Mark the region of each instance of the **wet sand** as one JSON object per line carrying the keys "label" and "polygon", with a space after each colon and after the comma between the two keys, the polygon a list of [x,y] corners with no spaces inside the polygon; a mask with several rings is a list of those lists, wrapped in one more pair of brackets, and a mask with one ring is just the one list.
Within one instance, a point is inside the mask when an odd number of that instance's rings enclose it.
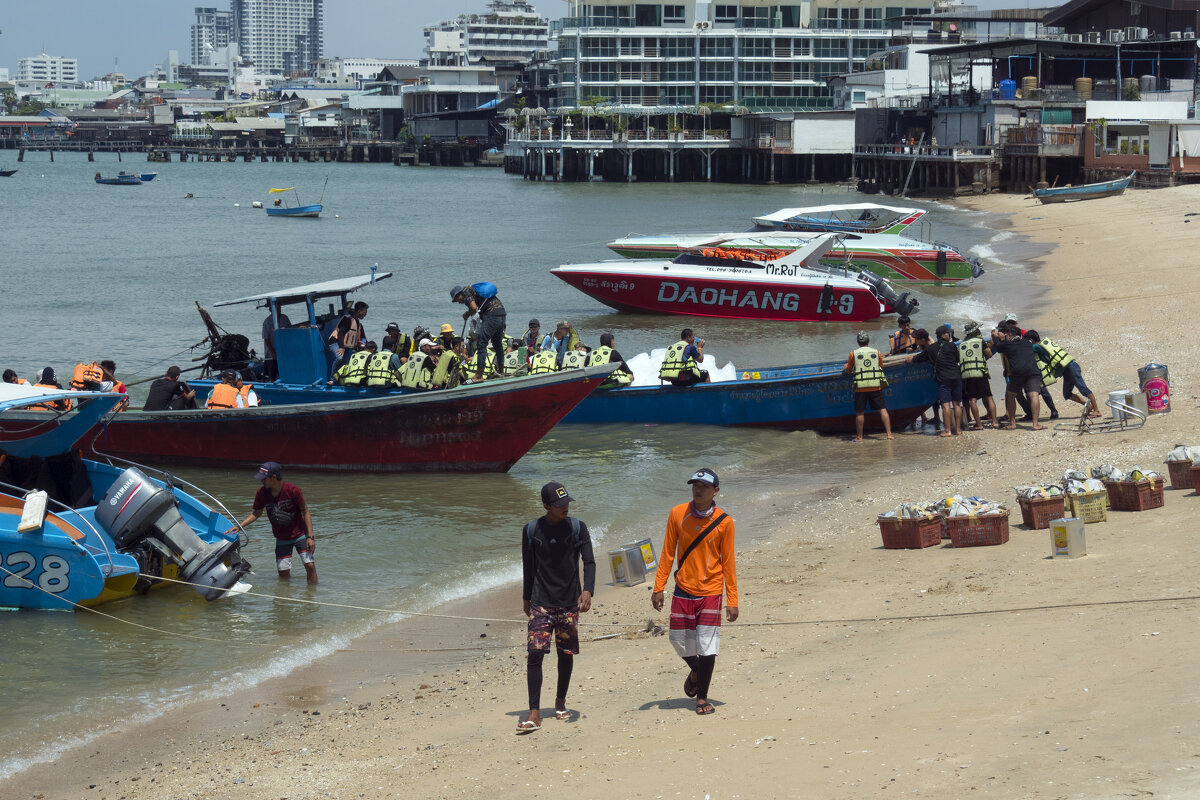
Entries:
{"label": "wet sand", "polygon": [[[183,706],[155,722],[133,726],[0,783],[10,798],[279,798],[524,797],[564,792],[576,797],[857,798],[872,796],[1038,798],[1193,797],[1200,791],[1196,624],[1198,545],[1192,527],[1200,501],[1193,491],[1167,491],[1165,508],[1142,513],[1110,512],[1108,523],[1087,526],[1087,558],[1050,560],[1048,532],[1023,529],[1012,486],[1059,479],[1065,469],[1110,464],[1165,470],[1164,455],[1176,443],[1197,443],[1196,340],[1187,321],[1200,287],[1191,258],[1200,228],[1200,187],[1183,187],[1050,207],[1013,195],[969,200],[974,208],[1010,214],[1014,230],[1054,246],[1017,314],[1079,358],[1085,378],[1102,402],[1110,390],[1136,387],[1136,368],[1157,360],[1172,367],[1172,413],[1152,417],[1142,430],[1085,436],[1062,430],[981,431],[942,441],[916,431],[846,447],[846,458],[878,463],[877,479],[839,488],[815,504],[777,495],[755,509],[729,509],[739,524],[741,618],[725,627],[711,694],[716,714],[698,718],[681,690],[686,671],[664,637],[644,632],[649,619],[664,627],[667,615],[650,610],[648,586],[600,589],[576,663],[567,723],[548,718],[537,733],[514,735],[525,705],[523,635],[516,587],[471,599],[445,613],[511,620],[491,623],[423,618],[383,628],[354,647],[283,678],[213,703]],[[1010,542],[1000,547],[884,551],[874,517],[902,501],[932,499],[957,493],[1007,501],[1014,516]],[[542,713],[552,706],[555,666],[548,659]],[[942,466],[918,473],[906,466],[933,456]],[[1079,414],[1053,386],[1064,420]],[[609,580],[607,563],[599,562],[599,583]]]}

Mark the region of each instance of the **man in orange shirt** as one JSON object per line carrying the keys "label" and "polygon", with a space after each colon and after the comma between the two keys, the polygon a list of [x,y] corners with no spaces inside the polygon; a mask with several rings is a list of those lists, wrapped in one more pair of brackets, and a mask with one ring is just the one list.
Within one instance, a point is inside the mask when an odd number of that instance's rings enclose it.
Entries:
{"label": "man in orange shirt", "polygon": [[722,595],[726,596],[725,610],[728,621],[732,622],[739,618],[735,558],[735,533],[733,520],[714,503],[720,480],[713,470],[703,467],[688,479],[692,492],[691,502],[675,506],[669,514],[651,602],[657,612],[664,606],[664,590],[673,562],[678,561],[670,617],[670,642],[691,670],[684,684],[685,695],[696,698],[696,713],[702,716],[716,711],[708,699],[708,693],[719,649]]}

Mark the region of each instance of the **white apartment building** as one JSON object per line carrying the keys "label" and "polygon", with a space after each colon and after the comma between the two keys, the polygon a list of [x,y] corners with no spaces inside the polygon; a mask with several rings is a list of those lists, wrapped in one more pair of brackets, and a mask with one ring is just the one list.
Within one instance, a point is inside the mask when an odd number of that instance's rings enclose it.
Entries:
{"label": "white apartment building", "polygon": [[704,0],[675,3],[631,3],[626,0],[567,0],[568,16],[554,25],[558,38],[556,95],[559,108],[575,108],[583,101],[602,99],[618,106],[660,109],[708,103],[740,105],[754,111],[830,110],[834,102],[825,78],[861,68],[869,55],[886,49],[894,32],[922,32],[930,26],[900,18],[932,13],[941,0],[909,0],[910,5],[898,5],[900,0],[818,0],[792,4],[758,0],[723,3]]}
{"label": "white apartment building", "polygon": [[417,59],[384,59],[331,57],[318,59],[315,66],[315,77],[319,83],[353,84],[374,80],[387,67],[406,67],[415,68],[419,65]]}
{"label": "white apartment building", "polygon": [[427,44],[425,50],[430,64],[454,65],[443,56],[447,51],[464,51],[467,64],[492,63],[511,63],[529,61],[535,51],[548,49],[549,22],[539,16],[535,8],[524,0],[492,0],[484,14],[465,14],[456,19],[425,28]]}
{"label": "white apartment building", "polygon": [[195,7],[196,22],[191,26],[191,64],[198,66],[210,66],[214,64],[213,55],[222,48],[228,47],[233,40],[234,28],[233,13],[229,10],[221,10],[211,7]]}
{"label": "white apartment building", "polygon": [[232,9],[236,40],[241,57],[250,61],[259,73],[270,73],[286,75],[309,72],[312,66],[322,55],[323,43],[323,0],[232,0]]}
{"label": "white apartment building", "polygon": [[78,59],[53,56],[43,53],[37,56],[19,59],[16,80],[43,84],[48,83],[73,83],[78,82]]}

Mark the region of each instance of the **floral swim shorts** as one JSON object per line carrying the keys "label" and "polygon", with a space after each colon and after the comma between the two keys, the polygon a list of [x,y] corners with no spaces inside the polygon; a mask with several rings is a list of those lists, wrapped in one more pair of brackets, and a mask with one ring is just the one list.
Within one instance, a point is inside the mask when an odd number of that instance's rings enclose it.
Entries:
{"label": "floral swim shorts", "polygon": [[578,634],[579,606],[575,605],[567,607],[549,607],[532,605],[528,626],[528,652],[549,652],[551,632],[553,632],[555,644],[558,651],[565,654],[576,655],[580,649]]}

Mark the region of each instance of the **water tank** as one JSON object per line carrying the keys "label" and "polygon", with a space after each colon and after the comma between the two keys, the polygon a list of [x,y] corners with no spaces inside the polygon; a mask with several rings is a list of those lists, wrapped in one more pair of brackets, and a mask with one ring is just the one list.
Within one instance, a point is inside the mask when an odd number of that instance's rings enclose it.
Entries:
{"label": "water tank", "polygon": [[1016,93],[1016,82],[1012,80],[1001,80],[998,85],[998,98],[1002,100],[1011,100],[1015,99]]}
{"label": "water tank", "polygon": [[1153,75],[1142,75],[1139,79],[1139,88],[1142,93],[1155,92],[1157,91],[1157,78]]}
{"label": "water tank", "polygon": [[1133,77],[1123,78],[1121,85],[1122,93],[1122,100],[1129,96],[1129,94],[1136,91],[1140,91],[1138,79]]}
{"label": "water tank", "polygon": [[1022,78],[1021,85],[1022,90],[1026,95],[1037,91],[1038,87],[1038,80],[1036,76],[1026,76]]}
{"label": "water tank", "polygon": [[1093,94],[1093,79],[1089,77],[1081,77],[1074,80],[1074,90],[1079,100],[1088,100],[1092,98]]}

